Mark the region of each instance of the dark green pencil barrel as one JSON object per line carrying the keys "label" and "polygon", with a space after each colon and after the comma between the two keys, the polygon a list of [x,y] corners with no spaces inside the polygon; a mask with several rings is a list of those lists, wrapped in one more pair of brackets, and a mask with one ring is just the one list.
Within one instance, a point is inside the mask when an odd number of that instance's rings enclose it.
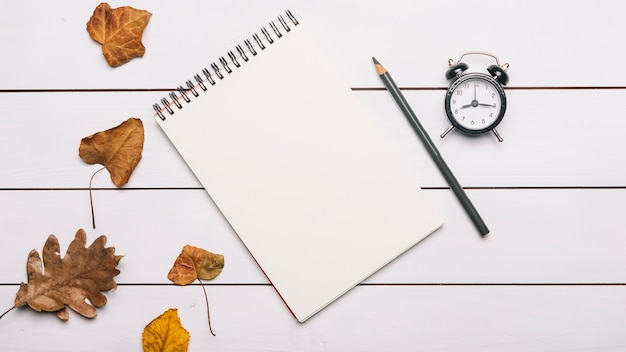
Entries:
{"label": "dark green pencil barrel", "polygon": [[488,234],[489,230],[463,189],[460,185],[440,154],[427,133],[418,120],[415,114],[390,75],[382,65],[374,58],[373,59],[378,73],[384,84],[411,125],[445,179],[479,232],[483,236]]}

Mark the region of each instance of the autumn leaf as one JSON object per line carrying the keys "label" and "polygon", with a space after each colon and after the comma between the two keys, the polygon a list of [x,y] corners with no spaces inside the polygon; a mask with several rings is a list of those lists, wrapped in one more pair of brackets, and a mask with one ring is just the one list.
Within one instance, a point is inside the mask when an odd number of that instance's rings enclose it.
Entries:
{"label": "autumn leaf", "polygon": [[141,42],[144,29],[146,27],[151,16],[150,12],[125,6],[112,9],[108,3],[103,2],[97,6],[86,26],[88,32],[91,38],[102,45],[102,52],[109,65],[113,67],[119,66],[128,62],[134,58],[143,56],[145,52],[145,48]]}
{"label": "autumn leaf", "polygon": [[105,247],[106,236],[100,236],[87,248],[85,230],[79,229],[76,234],[74,239],[69,245],[65,256],[61,259],[58,239],[53,235],[49,236],[43,248],[41,258],[37,250],[32,250],[29,254],[27,262],[27,271],[28,283],[21,283],[16,296],[14,309],[27,305],[37,312],[45,311],[50,312],[55,312],[61,320],[67,320],[69,316],[66,306],[87,318],[93,318],[97,316],[96,308],[104,306],[108,299],[100,292],[110,290],[116,287],[116,283],[114,279],[120,272],[116,267],[122,257],[114,254],[115,247]]}
{"label": "autumn leaf", "polygon": [[215,335],[211,326],[208,298],[201,280],[211,280],[218,276],[222,271],[224,266],[224,256],[220,254],[216,254],[200,248],[189,245],[185,245],[182,251],[176,259],[173,266],[168,273],[168,278],[177,285],[183,286],[189,284],[197,279],[202,286],[204,292],[208,318],[209,330],[214,337]]}
{"label": "autumn leaf", "polygon": [[110,174],[111,180],[117,187],[121,187],[127,183],[133,171],[141,159],[144,141],[144,129],[141,119],[131,117],[119,125],[113,128],[93,134],[82,139],[79,148],[79,155],[82,160],[90,164],[100,164],[106,167]]}
{"label": "autumn leaf", "polygon": [[224,256],[220,254],[216,254],[200,248],[188,245],[185,245],[182,251],[176,259],[173,266],[168,274],[168,278],[177,285],[187,285],[197,279],[206,280],[211,280],[218,276],[222,271],[224,266]]}
{"label": "autumn leaf", "polygon": [[[93,134],[82,139],[79,148],[79,155],[82,160],[90,164],[101,164],[109,171],[112,182],[118,187],[121,187],[127,183],[133,171],[141,159],[144,141],[144,128],[141,120],[132,117],[121,124],[113,128]],[[89,187],[89,194],[90,198],[93,228],[96,229],[92,195],[91,188],[91,183],[95,175],[102,169],[93,174],[90,180]]]}
{"label": "autumn leaf", "polygon": [[171,308],[151,322],[144,328],[142,336],[143,352],[182,352],[187,351],[190,338],[190,334],[182,325],[176,309]]}

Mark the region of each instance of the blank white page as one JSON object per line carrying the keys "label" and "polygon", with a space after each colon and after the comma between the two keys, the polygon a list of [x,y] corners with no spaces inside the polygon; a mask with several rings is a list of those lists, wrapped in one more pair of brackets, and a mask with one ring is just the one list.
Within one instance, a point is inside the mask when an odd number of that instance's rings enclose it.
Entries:
{"label": "blank white page", "polygon": [[[302,322],[440,227],[443,222],[422,193],[418,180],[408,177],[406,166],[396,155],[314,38],[303,26],[290,23],[292,30],[270,43],[255,56],[248,52],[249,62],[239,58],[242,67],[237,68],[231,63],[232,72],[220,80],[203,92],[198,87],[199,97],[193,97],[172,115],[165,113],[165,121],[156,115],[156,120],[219,208],[298,321]],[[372,64],[372,71],[362,73],[376,75]]]}

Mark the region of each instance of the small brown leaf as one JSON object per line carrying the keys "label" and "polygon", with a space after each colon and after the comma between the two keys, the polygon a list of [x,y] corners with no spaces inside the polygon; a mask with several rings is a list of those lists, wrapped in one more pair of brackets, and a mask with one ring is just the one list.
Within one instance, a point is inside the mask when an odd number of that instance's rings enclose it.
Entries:
{"label": "small brown leaf", "polygon": [[209,330],[214,337],[216,334],[212,331],[209,307],[208,298],[201,280],[211,280],[218,276],[222,271],[224,266],[224,256],[220,254],[215,254],[200,248],[189,245],[185,245],[182,251],[176,259],[174,264],[168,274],[168,278],[173,282],[178,285],[184,286],[198,279],[202,287],[205,297]]}
{"label": "small brown leaf", "polygon": [[116,267],[122,257],[114,254],[115,247],[104,247],[106,240],[106,236],[100,236],[87,248],[85,230],[79,229],[67,250],[65,257],[61,258],[59,242],[54,235],[50,235],[44,246],[42,253],[43,260],[35,249],[28,255],[27,266],[28,283],[22,283],[16,294],[15,307],[29,306],[36,311],[56,312],[58,317],[62,320],[67,320],[69,316],[66,306],[72,309],[87,318],[94,318],[97,314],[95,307],[103,307],[108,299],[100,292],[110,290],[116,287],[116,283],[114,279],[120,272]]}
{"label": "small brown leaf", "polygon": [[132,117],[127,120],[118,126],[89,136],[82,139],[79,148],[79,155],[84,162],[91,164],[100,164],[106,167],[110,174],[112,182],[118,187],[121,187],[127,183],[134,169],[141,159],[144,141],[144,128],[141,120]]}
{"label": "small brown leaf", "polygon": [[188,350],[188,345],[190,338],[190,334],[181,324],[177,313],[177,309],[171,308],[155,319],[144,328],[142,336],[143,352],[183,352]]}
{"label": "small brown leaf", "polygon": [[116,67],[126,63],[134,58],[143,56],[145,52],[145,48],[141,42],[144,29],[146,27],[151,16],[150,12],[133,8],[128,6],[120,7],[112,9],[108,3],[103,2],[97,6],[86,26],[88,32],[91,38],[102,45],[102,53],[110,66]]}
{"label": "small brown leaf", "polygon": [[185,245],[182,251],[176,259],[173,266],[168,274],[169,279],[176,284],[181,285],[186,285],[197,279],[207,280],[211,280],[218,276],[222,271],[224,266],[224,256],[220,254],[216,254],[194,246]]}

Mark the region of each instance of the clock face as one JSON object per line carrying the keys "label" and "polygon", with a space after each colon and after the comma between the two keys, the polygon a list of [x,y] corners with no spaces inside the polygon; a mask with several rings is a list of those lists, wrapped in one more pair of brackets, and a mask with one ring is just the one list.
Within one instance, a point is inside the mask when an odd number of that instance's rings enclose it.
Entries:
{"label": "clock face", "polygon": [[489,75],[473,73],[462,76],[451,85],[446,95],[445,102],[446,114],[453,125],[458,129],[466,133],[473,134],[478,134],[486,132],[496,127],[503,118],[506,106],[506,99],[502,87]]}

